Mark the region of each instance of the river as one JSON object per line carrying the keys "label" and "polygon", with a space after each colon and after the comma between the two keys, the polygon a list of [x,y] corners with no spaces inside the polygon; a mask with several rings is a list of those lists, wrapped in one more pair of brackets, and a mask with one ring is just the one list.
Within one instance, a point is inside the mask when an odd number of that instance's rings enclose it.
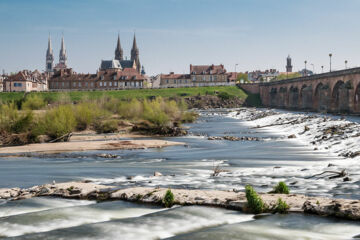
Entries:
{"label": "river", "polygon": [[[359,169],[353,165],[353,160],[348,160],[324,150],[315,151],[303,138],[289,140],[286,132],[270,128],[253,128],[251,124],[257,121],[245,121],[238,112],[225,110],[200,111],[201,115],[196,123],[188,125],[190,134],[183,137],[166,138],[170,140],[185,142],[187,146],[176,146],[159,149],[78,152],[52,155],[38,155],[27,157],[2,158],[0,166],[0,187],[28,187],[54,181],[58,182],[87,179],[97,183],[115,185],[119,187],[141,186],[202,189],[243,190],[246,184],[251,184],[260,192],[270,191],[278,181],[286,181],[293,193],[305,193],[310,195],[359,199],[360,195],[359,180],[355,172]],[[48,198],[37,198],[11,202],[0,202],[0,236],[20,239],[250,239],[349,239],[360,233],[360,225],[356,222],[296,214],[276,215],[255,219],[251,215],[229,210],[203,207],[175,207],[168,209],[119,201],[98,203],[91,201],[83,201]],[[319,173],[327,169],[341,169],[345,166],[354,166],[350,182],[343,183],[342,179],[308,178],[314,174]],[[208,140],[208,136],[226,136],[240,137],[245,136],[258,137],[261,141],[242,141]],[[211,176],[216,166],[225,171],[216,177]],[[110,159],[101,157],[100,153],[108,153],[118,156]],[[296,117],[296,113],[280,112],[278,113]],[[161,172],[162,176],[153,177],[155,171]],[[346,121],[358,122],[358,118],[354,117]],[[315,116],[314,119],[320,119],[324,116]]]}

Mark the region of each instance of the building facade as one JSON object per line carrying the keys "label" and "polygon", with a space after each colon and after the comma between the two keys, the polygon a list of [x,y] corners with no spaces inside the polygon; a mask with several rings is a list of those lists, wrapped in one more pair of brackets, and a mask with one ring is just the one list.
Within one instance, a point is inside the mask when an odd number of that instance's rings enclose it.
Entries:
{"label": "building facade", "polygon": [[274,79],[280,75],[280,73],[278,70],[274,69],[270,69],[268,70],[263,71],[257,70],[252,72],[248,72],[248,80],[252,82],[269,82]]}
{"label": "building facade", "polygon": [[4,90],[3,84],[6,77],[5,75],[0,75],[0,92],[3,92]]}
{"label": "building facade", "polygon": [[49,89],[58,91],[75,90],[109,90],[132,89],[137,89],[145,87],[146,83],[146,77],[140,74],[134,69],[127,68],[123,70],[110,69],[98,71],[96,74],[79,74],[72,71],[72,69],[65,69],[54,73],[53,77],[49,81]]}
{"label": "building facade", "polygon": [[223,65],[190,65],[190,69],[189,74],[176,74],[172,72],[168,74],[160,74],[160,88],[186,87],[192,87],[211,86],[215,86],[236,85],[236,79],[233,74],[227,73]]}
{"label": "building facade", "polygon": [[17,73],[18,74],[11,75],[4,79],[4,91],[11,92],[24,92],[43,91],[47,91],[48,89],[48,78],[47,74],[43,73],[41,73],[37,70],[33,71],[33,72],[28,70],[24,70]]}

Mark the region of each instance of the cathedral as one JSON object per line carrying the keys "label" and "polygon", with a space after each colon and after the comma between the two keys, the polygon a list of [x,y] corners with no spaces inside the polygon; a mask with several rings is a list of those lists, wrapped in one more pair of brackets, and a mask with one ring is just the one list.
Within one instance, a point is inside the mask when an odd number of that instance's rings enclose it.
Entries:
{"label": "cathedral", "polygon": [[46,68],[45,68],[47,73],[52,73],[55,71],[53,70],[67,69],[67,55],[64,41],[64,37],[62,37],[61,42],[61,47],[59,55],[59,63],[54,66],[54,57],[51,40],[51,38],[49,35],[48,42],[48,47],[46,55]]}
{"label": "cathedral", "polygon": [[102,60],[100,67],[100,70],[118,69],[121,70],[128,68],[131,68],[136,69],[137,72],[143,75],[145,74],[144,66],[141,66],[139,56],[139,50],[137,46],[136,37],[134,33],[133,43],[131,51],[131,55],[130,60],[124,59],[123,50],[121,46],[120,38],[119,34],[118,36],[117,43],[115,51],[115,58],[112,60]]}

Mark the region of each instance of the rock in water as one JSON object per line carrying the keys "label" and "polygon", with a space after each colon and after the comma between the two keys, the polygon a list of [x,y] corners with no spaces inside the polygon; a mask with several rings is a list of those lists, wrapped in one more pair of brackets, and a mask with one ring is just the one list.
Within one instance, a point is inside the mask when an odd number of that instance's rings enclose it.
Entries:
{"label": "rock in water", "polygon": [[154,176],[162,176],[162,173],[158,172],[154,172]]}
{"label": "rock in water", "polygon": [[290,139],[296,138],[296,135],[294,134],[290,135],[287,137]]}

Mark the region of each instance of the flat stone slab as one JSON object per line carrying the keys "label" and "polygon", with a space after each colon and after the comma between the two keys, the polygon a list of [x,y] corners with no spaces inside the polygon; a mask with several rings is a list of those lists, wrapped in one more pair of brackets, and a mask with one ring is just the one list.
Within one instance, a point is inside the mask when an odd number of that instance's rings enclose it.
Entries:
{"label": "flat stone slab", "polygon": [[[165,194],[168,189],[164,188],[132,187],[132,188],[120,189],[114,186],[101,185],[84,181],[86,182],[71,182],[47,184],[26,189],[14,188],[0,189],[0,199],[15,200],[34,197],[45,196],[52,196],[65,198],[82,199],[87,199],[101,201],[123,200],[128,201],[161,205]],[[304,195],[292,194],[270,194],[264,193],[259,195],[270,208],[275,205],[279,198],[286,202],[290,207],[289,212],[302,212],[325,216],[329,216],[353,220],[360,220],[360,201],[348,199],[335,199],[319,197],[309,197]],[[175,203],[179,205],[198,205],[227,208],[247,212],[247,200],[244,192],[212,190],[176,189],[171,189],[175,199]]]}

